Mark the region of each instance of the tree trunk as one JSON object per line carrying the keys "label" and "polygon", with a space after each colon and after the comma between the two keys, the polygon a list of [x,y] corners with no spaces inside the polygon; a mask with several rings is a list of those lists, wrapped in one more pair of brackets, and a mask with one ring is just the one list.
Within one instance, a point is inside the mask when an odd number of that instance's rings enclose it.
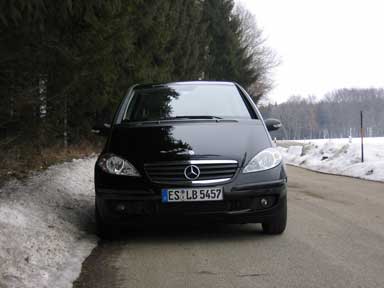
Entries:
{"label": "tree trunk", "polygon": [[64,148],[67,149],[68,147],[68,102],[67,95],[65,95],[64,98],[64,121],[63,142]]}

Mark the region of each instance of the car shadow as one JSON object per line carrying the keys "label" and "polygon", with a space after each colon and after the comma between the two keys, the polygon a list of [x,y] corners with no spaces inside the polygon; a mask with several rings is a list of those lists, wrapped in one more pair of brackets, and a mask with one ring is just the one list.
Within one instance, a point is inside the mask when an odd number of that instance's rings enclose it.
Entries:
{"label": "car shadow", "polygon": [[158,243],[178,243],[200,241],[210,242],[219,240],[221,242],[234,240],[239,241],[243,240],[248,241],[251,239],[266,239],[274,236],[265,235],[263,232],[260,224],[227,224],[205,223],[197,223],[189,224],[159,224],[131,225],[127,226],[120,230],[108,240],[100,240],[99,245],[109,245],[113,243],[117,244],[132,243],[151,244],[155,242]]}

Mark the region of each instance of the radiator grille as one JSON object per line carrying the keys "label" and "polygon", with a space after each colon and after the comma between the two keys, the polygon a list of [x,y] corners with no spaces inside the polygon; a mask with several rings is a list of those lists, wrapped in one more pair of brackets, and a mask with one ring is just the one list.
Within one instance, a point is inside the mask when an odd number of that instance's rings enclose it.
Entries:
{"label": "radiator grille", "polygon": [[[237,161],[229,160],[221,160],[215,161],[201,161],[179,162],[165,163],[145,164],[145,170],[150,180],[157,183],[197,183],[202,182],[211,183],[218,183],[228,181],[233,178],[236,173],[238,166]],[[186,178],[184,171],[190,164],[198,167],[200,174],[198,178],[192,181]]]}

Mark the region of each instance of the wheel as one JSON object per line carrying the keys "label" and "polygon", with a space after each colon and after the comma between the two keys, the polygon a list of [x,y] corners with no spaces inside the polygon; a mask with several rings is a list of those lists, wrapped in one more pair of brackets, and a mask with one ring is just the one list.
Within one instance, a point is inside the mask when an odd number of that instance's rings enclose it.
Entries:
{"label": "wheel", "polygon": [[287,199],[285,196],[282,202],[282,206],[278,214],[272,219],[266,222],[262,223],[263,232],[266,234],[275,235],[282,234],[285,230],[287,223]]}
{"label": "wheel", "polygon": [[103,240],[113,240],[116,236],[116,230],[110,225],[104,222],[98,210],[97,203],[95,206],[95,216],[96,228],[96,232],[97,236]]}

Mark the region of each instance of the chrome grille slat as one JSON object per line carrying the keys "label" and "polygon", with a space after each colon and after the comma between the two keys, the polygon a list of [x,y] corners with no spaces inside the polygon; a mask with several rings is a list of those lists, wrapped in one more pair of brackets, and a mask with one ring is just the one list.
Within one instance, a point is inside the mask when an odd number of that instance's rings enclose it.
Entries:
{"label": "chrome grille slat", "polygon": [[153,171],[149,172],[153,175],[157,175],[170,176],[170,177],[175,176],[177,177],[178,176],[184,177],[184,172],[166,172],[160,171],[162,172],[156,171]]}
{"label": "chrome grille slat", "polygon": [[[159,183],[173,184],[171,183],[180,184],[197,184],[202,181],[213,183],[217,182],[218,183],[228,181],[233,178],[236,173],[238,166],[237,161],[231,160],[192,160],[190,161],[170,162],[145,164],[144,166],[146,173],[152,182]],[[187,180],[184,174],[184,171],[186,167],[192,164],[192,163],[200,169],[200,176],[194,181]]]}
{"label": "chrome grille slat", "polygon": [[237,166],[237,163],[236,165],[230,164],[225,164],[225,167],[222,166],[224,165],[208,165],[210,166],[205,165],[201,165],[200,171],[201,170],[211,170],[218,169],[218,170],[231,168],[235,168],[236,170]]}
{"label": "chrome grille slat", "polygon": [[[197,180],[208,180],[230,178],[234,175],[217,175],[215,176],[203,176],[198,178]],[[177,181],[186,181],[188,180],[183,177],[156,177],[155,180],[159,180],[164,181],[168,180]]]}
{"label": "chrome grille slat", "polygon": [[[175,172],[161,171],[157,171],[149,170],[149,173],[153,175],[176,176],[174,177],[180,176],[184,177],[184,171],[180,172],[180,171]],[[223,174],[226,175],[231,175],[233,174],[233,170],[234,170],[237,168],[229,170],[230,169],[222,170],[213,170],[209,171],[205,170],[200,170],[202,174],[215,175]]]}

